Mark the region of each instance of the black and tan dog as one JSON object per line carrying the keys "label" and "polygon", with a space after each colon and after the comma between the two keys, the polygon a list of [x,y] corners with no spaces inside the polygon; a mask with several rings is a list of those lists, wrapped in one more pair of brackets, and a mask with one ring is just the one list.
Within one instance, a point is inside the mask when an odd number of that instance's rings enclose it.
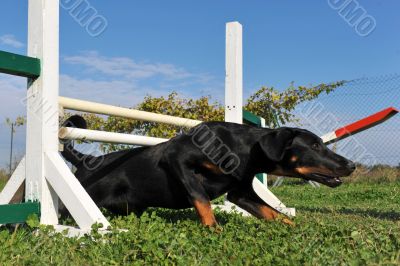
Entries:
{"label": "black and tan dog", "polygon": [[[73,148],[70,142],[66,143],[62,155],[77,168],[76,176],[98,206],[103,207],[117,214],[125,214],[133,212],[139,215],[148,207],[160,207],[178,209],[194,207],[204,225],[212,226],[216,224],[210,201],[226,193],[229,200],[259,218],[267,220],[275,219],[279,214],[266,204],[257,196],[252,187],[252,181],[256,173],[267,173],[313,180],[331,187],[339,186],[342,182],[339,177],[350,175],[355,169],[354,163],[331,151],[324,145],[319,137],[308,131],[295,128],[263,129],[250,126],[223,122],[207,122],[199,125],[186,134],[179,135],[166,142],[150,147],[141,147],[112,153],[97,157],[82,154]],[[85,121],[79,116],[72,116],[66,123],[81,128],[87,127]]]}

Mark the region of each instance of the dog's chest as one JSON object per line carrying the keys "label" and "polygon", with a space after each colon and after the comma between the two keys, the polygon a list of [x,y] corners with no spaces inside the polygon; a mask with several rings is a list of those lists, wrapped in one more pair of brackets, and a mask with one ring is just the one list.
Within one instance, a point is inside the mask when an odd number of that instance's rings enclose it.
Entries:
{"label": "dog's chest", "polygon": [[207,193],[210,198],[210,199],[214,199],[226,193],[233,187],[234,183],[233,184],[234,181],[231,176],[227,175],[215,176],[206,176],[202,174],[198,173],[194,175],[196,176],[195,177]]}

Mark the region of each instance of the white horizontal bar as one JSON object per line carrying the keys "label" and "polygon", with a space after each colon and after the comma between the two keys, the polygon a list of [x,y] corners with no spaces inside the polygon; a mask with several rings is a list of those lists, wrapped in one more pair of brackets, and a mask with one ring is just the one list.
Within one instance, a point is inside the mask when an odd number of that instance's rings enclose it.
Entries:
{"label": "white horizontal bar", "polygon": [[164,142],[168,141],[168,139],[159,138],[127,134],[108,132],[92,130],[83,129],[75,128],[64,127],[59,130],[59,139],[83,140],[120,144],[126,144],[146,146],[152,146]]}
{"label": "white horizontal bar", "polygon": [[97,103],[75,99],[63,97],[59,97],[59,103],[61,107],[67,109],[86,112],[114,116],[138,120],[145,121],[162,123],[174,125],[178,126],[193,127],[203,122],[202,121],[189,119],[154,113],[132,109]]}

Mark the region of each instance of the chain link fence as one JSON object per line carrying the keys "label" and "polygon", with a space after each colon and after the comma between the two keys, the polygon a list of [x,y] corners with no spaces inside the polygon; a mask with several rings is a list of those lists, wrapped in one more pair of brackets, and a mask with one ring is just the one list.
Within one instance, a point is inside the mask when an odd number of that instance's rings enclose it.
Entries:
{"label": "chain link fence", "polygon": [[[336,129],[371,115],[389,107],[394,107],[398,109],[400,106],[400,75],[398,74],[380,76],[355,79],[356,80],[346,81],[344,85],[328,95],[324,95],[311,102],[302,104],[296,109],[295,113],[299,120],[295,125],[308,129],[321,136]],[[336,143],[331,146],[335,151],[357,162],[366,166],[386,165],[395,166],[399,166],[400,162],[400,113],[381,124]]]}

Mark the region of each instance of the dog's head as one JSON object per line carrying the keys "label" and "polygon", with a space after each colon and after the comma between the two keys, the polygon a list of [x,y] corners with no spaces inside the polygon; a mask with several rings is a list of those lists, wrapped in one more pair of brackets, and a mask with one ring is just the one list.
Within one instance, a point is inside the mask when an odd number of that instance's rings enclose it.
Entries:
{"label": "dog's head", "polygon": [[355,164],[351,161],[331,151],[322,141],[318,136],[306,130],[293,128],[286,128],[286,127],[269,131],[260,139],[259,144],[267,160],[272,162],[275,168],[268,171],[272,174],[302,178],[306,180],[312,180],[326,185],[330,187],[336,187],[342,184],[340,177],[348,176],[356,169]]}

